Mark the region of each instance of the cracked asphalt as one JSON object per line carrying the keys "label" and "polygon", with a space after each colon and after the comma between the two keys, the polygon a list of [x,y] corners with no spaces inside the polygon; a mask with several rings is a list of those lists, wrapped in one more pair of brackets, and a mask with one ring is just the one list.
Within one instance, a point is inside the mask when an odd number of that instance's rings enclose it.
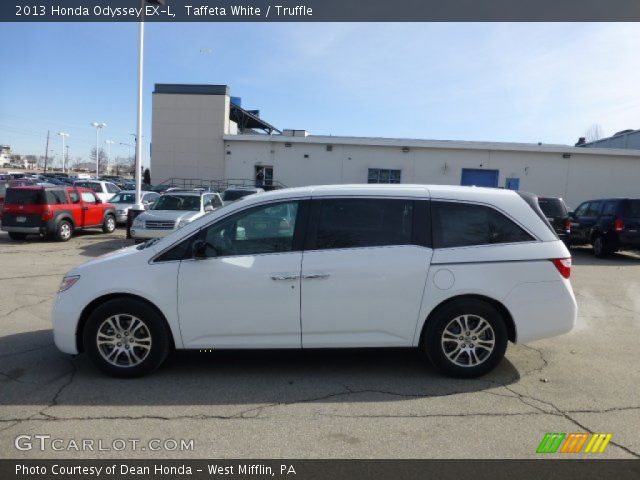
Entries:
{"label": "cracked asphalt", "polygon": [[[578,325],[569,335],[525,345],[509,345],[505,361],[490,375],[477,380],[458,380],[441,377],[417,352],[402,350],[295,352],[177,352],[152,376],[134,380],[113,379],[100,374],[83,355],[73,358],[58,352],[52,342],[50,311],[61,276],[76,264],[128,244],[121,229],[110,235],[84,233],[64,244],[39,240],[12,242],[5,233],[0,233],[0,458],[501,458],[532,458],[545,432],[611,432],[614,436],[602,458],[640,458],[640,354],[640,256],[624,253],[605,260],[595,259],[587,249],[574,250],[573,283],[580,309]],[[150,439],[194,439],[194,451],[86,451],[16,450],[13,440],[21,435],[45,434],[64,441],[90,439],[110,447],[115,439],[140,439],[143,446]]]}

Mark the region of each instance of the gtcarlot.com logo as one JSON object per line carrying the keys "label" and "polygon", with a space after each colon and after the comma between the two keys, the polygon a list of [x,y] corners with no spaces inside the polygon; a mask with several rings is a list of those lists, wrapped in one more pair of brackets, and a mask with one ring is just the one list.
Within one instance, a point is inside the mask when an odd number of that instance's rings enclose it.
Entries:
{"label": "gtcarlot.com logo", "polygon": [[612,437],[612,433],[591,433],[546,433],[538,447],[536,452],[549,454],[558,453],[576,454],[579,453],[603,453],[608,445]]}

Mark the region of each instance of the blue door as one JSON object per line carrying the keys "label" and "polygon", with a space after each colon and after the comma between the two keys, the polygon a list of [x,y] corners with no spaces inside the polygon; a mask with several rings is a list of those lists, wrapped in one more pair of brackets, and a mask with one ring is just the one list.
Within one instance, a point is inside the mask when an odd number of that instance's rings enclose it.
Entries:
{"label": "blue door", "polygon": [[462,169],[461,185],[489,187],[498,187],[499,170],[475,169]]}

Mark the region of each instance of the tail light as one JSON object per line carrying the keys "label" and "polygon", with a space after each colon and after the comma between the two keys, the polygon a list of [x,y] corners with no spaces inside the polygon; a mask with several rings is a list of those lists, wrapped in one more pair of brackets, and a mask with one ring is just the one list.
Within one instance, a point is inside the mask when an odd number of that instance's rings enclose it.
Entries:
{"label": "tail light", "polygon": [[571,220],[570,218],[566,218],[564,222],[564,230],[567,232],[565,233],[570,233],[571,229]]}
{"label": "tail light", "polygon": [[614,224],[614,231],[619,232],[623,231],[625,226],[624,223],[625,222],[621,219],[615,219]]}
{"label": "tail light", "polygon": [[572,260],[569,256],[569,258],[563,258],[551,259],[551,261],[562,276],[567,279],[570,278],[571,270]]}
{"label": "tail light", "polygon": [[44,209],[41,215],[42,220],[46,220],[44,221],[51,220],[53,217],[53,213],[52,209],[48,208]]}

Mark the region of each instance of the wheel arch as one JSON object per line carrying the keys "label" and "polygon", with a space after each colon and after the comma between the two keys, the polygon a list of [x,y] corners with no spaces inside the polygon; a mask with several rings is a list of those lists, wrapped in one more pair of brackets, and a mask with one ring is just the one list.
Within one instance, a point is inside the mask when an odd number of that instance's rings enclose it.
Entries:
{"label": "wheel arch", "polygon": [[119,299],[130,299],[140,301],[156,311],[163,321],[165,327],[169,333],[171,345],[171,349],[175,349],[175,343],[174,334],[163,312],[152,302],[145,298],[138,295],[127,293],[110,293],[97,298],[92,301],[85,307],[81,313],[76,330],[76,344],[78,352],[84,352],[83,337],[83,332],[88,319],[92,312],[97,308],[110,300]]}
{"label": "wheel arch", "polygon": [[517,332],[514,320],[510,312],[502,302],[490,297],[478,294],[465,294],[461,295],[455,296],[444,300],[432,309],[424,323],[423,323],[419,339],[419,345],[423,345],[424,337],[427,327],[430,321],[439,310],[456,301],[467,299],[471,299],[483,301],[492,306],[499,312],[504,319],[506,328],[507,328],[508,338],[511,342],[516,343],[517,339]]}
{"label": "wheel arch", "polygon": [[73,216],[68,212],[63,212],[58,214],[55,218],[54,223],[55,228],[57,229],[60,222],[64,220],[69,222],[74,230],[78,227],[73,219]]}

